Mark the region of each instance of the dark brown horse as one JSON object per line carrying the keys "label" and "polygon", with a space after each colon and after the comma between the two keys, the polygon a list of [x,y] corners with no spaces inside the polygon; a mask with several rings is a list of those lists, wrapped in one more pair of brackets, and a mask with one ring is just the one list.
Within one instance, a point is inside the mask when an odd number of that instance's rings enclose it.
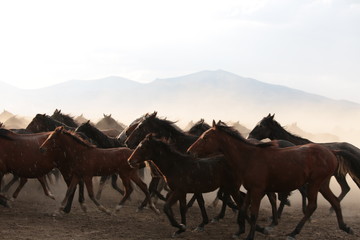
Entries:
{"label": "dark brown horse", "polygon": [[[342,157],[346,163],[342,172],[335,171],[334,176],[338,182],[341,187],[341,192],[338,198],[341,201],[346,195],[350,190],[350,188],[346,180],[346,174],[349,173],[349,174],[360,189],[360,149],[353,145],[349,143],[345,142],[335,142],[331,143],[321,143],[321,145],[331,150],[339,150],[341,154],[336,155],[339,161],[344,161],[341,159]],[[275,139],[282,139],[291,142],[296,145],[301,145],[311,143],[313,143],[309,140],[292,134],[284,129],[278,122],[274,120],[274,115],[269,115],[263,118],[254,128],[250,133],[249,137],[261,140],[267,138],[274,140]]]}
{"label": "dark brown horse", "polygon": [[213,122],[213,126],[202,135],[199,138],[188,150],[188,152],[200,155],[208,155],[215,151],[218,151],[223,153],[235,179],[234,184],[243,185],[248,191],[244,203],[238,216],[240,227],[236,237],[245,232],[245,216],[249,205],[251,205],[250,210],[251,228],[246,240],[254,239],[256,223],[261,200],[266,192],[283,192],[295,190],[307,183],[308,187],[307,198],[308,196],[308,205],[304,216],[293,231],[288,236],[292,238],[299,234],[305,223],[310,217],[317,207],[317,196],[319,191],[332,206],[336,212],[339,228],[348,233],[352,233],[352,230],[344,223],[339,201],[329,188],[330,179],[336,170],[342,169],[333,153],[326,148],[316,144],[311,144],[286,148],[277,148],[265,145],[254,145],[242,137],[237,131],[230,127]]}
{"label": "dark brown horse", "polygon": [[68,201],[69,196],[73,194],[80,180],[84,181],[90,198],[100,210],[110,213],[95,199],[93,189],[92,180],[93,176],[112,175],[110,174],[118,173],[125,187],[125,195],[117,206],[117,210],[121,208],[130,195],[133,189],[130,183],[132,181],[144,192],[149,202],[150,207],[157,213],[159,212],[152,203],[146,184],[141,180],[137,173],[137,169],[133,169],[128,165],[127,160],[133,151],[128,148],[116,148],[104,149],[98,148],[85,141],[73,132],[66,130],[62,127],[57,127],[49,136],[40,147],[40,150],[45,153],[51,153],[57,156],[57,164],[60,170],[65,169],[70,169],[71,181],[60,209],[61,211]]}
{"label": "dark brown horse", "polygon": [[78,125],[72,116],[71,116],[67,114],[63,114],[61,111],[61,110],[56,109],[51,117],[51,118],[60,122],[72,128],[74,128],[78,127]]}
{"label": "dark brown horse", "polygon": [[[160,140],[155,139],[149,134],[137,147],[131,156],[128,161],[131,166],[134,166],[145,161],[150,160],[154,163],[164,175],[167,182],[171,190],[164,206],[164,210],[172,226],[180,229],[173,234],[176,235],[185,231],[186,219],[186,193],[193,193],[197,196],[197,200],[202,213],[203,220],[196,230],[203,230],[205,224],[209,222],[205,208],[202,193],[211,192],[220,187],[226,193],[232,195],[240,206],[242,199],[239,193],[239,186],[235,185],[231,173],[225,165],[224,157],[220,156],[200,159],[191,157],[190,155],[183,154],[177,151],[164,142]],[[181,224],[176,221],[171,208],[179,199],[180,204]]]}
{"label": "dark brown horse", "polygon": [[45,195],[53,199],[55,199],[52,193],[48,189],[46,184],[45,175],[51,171],[55,166],[53,158],[49,155],[42,155],[38,149],[40,145],[50,134],[49,132],[36,134],[18,134],[6,129],[0,129],[0,184],[5,173],[11,173],[19,177],[20,177],[20,184],[12,196],[15,199],[18,195],[21,189],[27,181],[27,178],[37,178],[43,187]]}

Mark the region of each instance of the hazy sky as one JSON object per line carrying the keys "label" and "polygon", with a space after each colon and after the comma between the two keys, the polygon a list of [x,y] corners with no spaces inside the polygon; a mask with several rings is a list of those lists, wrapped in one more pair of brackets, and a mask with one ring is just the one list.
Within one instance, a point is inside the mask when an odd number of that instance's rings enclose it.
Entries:
{"label": "hazy sky", "polygon": [[223,69],[245,77],[251,77],[266,82],[280,84],[338,99],[346,99],[360,102],[360,5],[360,1],[342,0],[300,0],[296,1],[282,0],[180,0],[164,0],[92,1],[88,0],[36,1],[0,1],[0,81],[24,88],[36,88],[73,79],[93,79],[115,75],[147,83],[157,78],[174,77],[199,71]]}

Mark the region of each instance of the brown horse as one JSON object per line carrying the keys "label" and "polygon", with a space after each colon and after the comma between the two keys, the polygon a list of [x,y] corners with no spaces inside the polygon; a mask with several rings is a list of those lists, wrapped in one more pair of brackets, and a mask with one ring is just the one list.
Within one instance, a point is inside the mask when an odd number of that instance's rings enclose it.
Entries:
{"label": "brown horse", "polygon": [[338,168],[339,164],[334,154],[326,148],[316,144],[311,144],[286,148],[276,148],[264,145],[254,145],[242,137],[237,131],[230,127],[221,124],[213,122],[213,126],[202,135],[199,138],[187,151],[201,155],[206,155],[216,151],[222,152],[236,179],[235,184],[243,185],[248,191],[243,205],[239,213],[238,218],[240,228],[236,235],[237,236],[245,232],[245,216],[248,206],[251,205],[250,210],[251,228],[246,240],[254,239],[256,219],[257,220],[260,202],[266,192],[284,192],[294,190],[308,183],[308,204],[305,214],[296,227],[289,235],[290,238],[295,238],[317,207],[317,196],[319,191],[332,206],[336,212],[339,228],[348,233],[352,233],[352,230],[344,223],[341,210],[340,203],[329,187],[330,178]]}
{"label": "brown horse", "polygon": [[42,155],[39,150],[40,145],[51,133],[27,134],[18,134],[6,129],[0,129],[0,184],[5,173],[11,173],[19,177],[21,182],[11,198],[15,199],[18,195],[20,191],[27,181],[27,178],[37,178],[42,185],[45,195],[53,199],[55,199],[52,193],[48,190],[46,182],[45,175],[51,171],[55,166],[53,159],[50,155]]}
{"label": "brown horse", "polygon": [[149,202],[150,207],[157,213],[159,212],[152,203],[146,184],[142,181],[138,175],[137,170],[130,167],[127,162],[128,157],[132,154],[132,149],[122,147],[106,149],[97,148],[84,140],[74,133],[70,131],[66,130],[62,127],[58,127],[53,132],[44,142],[39,149],[45,153],[51,152],[58,156],[57,159],[63,158],[56,162],[60,170],[64,168],[71,169],[70,176],[71,174],[72,179],[65,196],[60,209],[61,211],[63,209],[68,200],[69,196],[73,194],[80,180],[84,181],[90,198],[100,210],[110,213],[95,199],[93,190],[92,179],[93,176],[111,175],[117,173],[121,178],[125,188],[125,195],[117,206],[116,210],[120,209],[128,198],[133,190],[131,183],[130,185],[131,180],[144,192]]}
{"label": "brown horse", "polygon": [[[231,194],[240,207],[242,200],[239,190],[240,186],[235,186],[231,172],[226,165],[223,155],[206,158],[194,158],[187,154],[180,153],[167,143],[154,138],[149,134],[137,147],[128,160],[130,166],[135,166],[145,161],[150,160],[155,163],[164,176],[171,190],[164,206],[164,211],[168,218],[172,226],[177,227],[179,230],[174,233],[175,236],[185,231],[186,219],[186,193],[195,193],[202,215],[204,221],[195,229],[201,231],[209,221],[205,208],[202,193],[211,192],[220,187],[226,194]],[[180,204],[181,224],[176,221],[171,208],[179,199]]]}

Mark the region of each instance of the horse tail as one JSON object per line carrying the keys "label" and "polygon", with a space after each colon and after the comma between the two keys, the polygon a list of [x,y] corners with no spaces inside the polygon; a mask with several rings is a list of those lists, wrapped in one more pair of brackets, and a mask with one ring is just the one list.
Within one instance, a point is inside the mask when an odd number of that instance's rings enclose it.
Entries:
{"label": "horse tail", "polygon": [[334,153],[338,160],[339,164],[337,171],[338,174],[344,176],[348,173],[360,189],[360,162],[358,158],[351,153],[347,151],[339,150],[333,150],[332,152]]}

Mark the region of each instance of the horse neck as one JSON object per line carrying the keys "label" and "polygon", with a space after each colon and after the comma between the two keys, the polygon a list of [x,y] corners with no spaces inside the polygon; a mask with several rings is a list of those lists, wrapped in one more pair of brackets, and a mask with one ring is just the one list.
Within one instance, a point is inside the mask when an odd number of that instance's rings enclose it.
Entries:
{"label": "horse neck", "polygon": [[173,151],[175,150],[170,149],[170,146],[166,146],[162,144],[157,144],[159,145],[154,148],[153,149],[151,154],[151,158],[150,158],[165,176],[170,176],[175,171],[176,173],[179,169],[175,166],[179,165],[178,162],[183,162],[184,164],[185,158],[180,153]]}
{"label": "horse neck", "polygon": [[301,145],[305,144],[312,143],[310,140],[299,137],[292,134],[281,127],[276,127],[276,129],[272,129],[271,132],[270,138],[271,140],[275,140],[279,139],[282,140],[286,140],[296,145]]}
{"label": "horse neck", "polygon": [[223,153],[225,157],[225,161],[233,168],[237,169],[242,173],[246,171],[250,157],[256,150],[256,146],[253,145],[244,141],[237,139],[226,134],[223,134],[218,140],[220,148],[219,150]]}
{"label": "horse neck", "polygon": [[186,151],[197,139],[197,137],[183,133],[179,134],[170,136],[169,139],[175,146],[180,152],[186,152]]}

